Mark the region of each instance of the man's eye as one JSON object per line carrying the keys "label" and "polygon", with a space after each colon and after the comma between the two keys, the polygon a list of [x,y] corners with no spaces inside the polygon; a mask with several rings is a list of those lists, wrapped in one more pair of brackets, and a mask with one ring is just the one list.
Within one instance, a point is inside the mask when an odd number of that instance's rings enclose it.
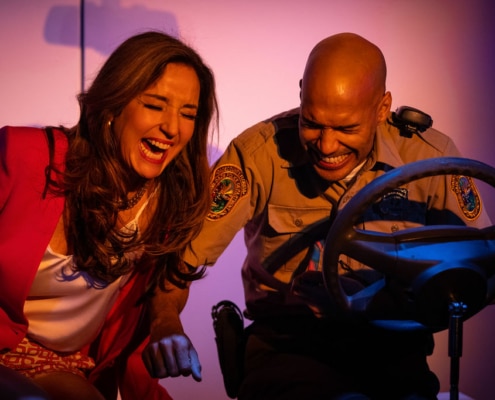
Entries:
{"label": "man's eye", "polygon": [[320,127],[313,123],[309,122],[302,122],[300,126],[306,129],[314,130],[321,129]]}
{"label": "man's eye", "polygon": [[157,111],[163,111],[163,108],[159,106],[147,103],[143,103],[143,106],[146,108]]}

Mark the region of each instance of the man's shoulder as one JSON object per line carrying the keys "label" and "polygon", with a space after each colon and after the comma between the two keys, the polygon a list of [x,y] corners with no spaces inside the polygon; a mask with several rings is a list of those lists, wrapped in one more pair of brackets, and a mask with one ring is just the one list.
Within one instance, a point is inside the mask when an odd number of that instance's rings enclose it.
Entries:
{"label": "man's shoulder", "polygon": [[422,132],[418,132],[413,134],[406,134],[398,127],[392,123],[389,118],[383,125],[387,138],[395,143],[398,149],[402,148],[407,150],[409,147],[409,152],[414,148],[422,148],[429,149],[440,156],[449,151],[453,147],[455,147],[453,140],[446,134],[432,127],[429,128]]}
{"label": "man's shoulder", "polygon": [[279,132],[286,129],[298,129],[299,108],[295,108],[290,110],[279,113],[271,117],[259,122],[245,130],[232,141],[236,146],[253,150],[272,141],[273,137]]}
{"label": "man's shoulder", "polygon": [[301,108],[297,107],[281,113],[276,114],[267,120],[268,122],[273,124],[277,131],[284,129],[298,129],[298,124],[300,109]]}

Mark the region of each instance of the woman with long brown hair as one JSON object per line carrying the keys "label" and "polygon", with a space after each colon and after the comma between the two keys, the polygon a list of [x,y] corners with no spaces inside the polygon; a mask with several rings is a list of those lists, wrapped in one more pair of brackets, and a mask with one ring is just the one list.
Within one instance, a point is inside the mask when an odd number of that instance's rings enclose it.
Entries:
{"label": "woman with long brown hair", "polygon": [[217,106],[214,77],[197,52],[179,40],[161,32],[146,32],[127,39],[111,54],[87,91],[78,96],[81,112],[78,124],[72,128],[58,127],[5,127],[0,130],[0,344],[0,390],[14,400],[22,394],[34,393],[47,399],[84,399],[115,398],[118,388],[123,399],[168,399],[168,394],[146,371],[140,356],[149,335],[156,342],[167,336],[173,337],[176,354],[186,354],[171,361],[170,376],[191,375],[197,380],[201,379],[199,360],[177,317],[166,320],[152,304],[156,290],[168,293],[178,315],[186,299],[174,297],[174,287],[187,287],[190,281],[200,278],[203,272],[190,272],[179,262],[186,244],[198,233],[210,204],[207,150],[211,124],[217,122]]}

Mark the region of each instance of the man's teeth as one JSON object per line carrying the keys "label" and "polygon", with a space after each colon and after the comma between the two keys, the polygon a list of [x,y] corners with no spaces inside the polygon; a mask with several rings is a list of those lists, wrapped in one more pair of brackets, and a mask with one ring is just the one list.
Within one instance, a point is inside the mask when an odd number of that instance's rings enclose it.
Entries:
{"label": "man's teeth", "polygon": [[323,161],[330,164],[337,164],[342,162],[349,156],[345,155],[339,155],[341,156],[333,157],[323,157],[321,158],[322,160]]}

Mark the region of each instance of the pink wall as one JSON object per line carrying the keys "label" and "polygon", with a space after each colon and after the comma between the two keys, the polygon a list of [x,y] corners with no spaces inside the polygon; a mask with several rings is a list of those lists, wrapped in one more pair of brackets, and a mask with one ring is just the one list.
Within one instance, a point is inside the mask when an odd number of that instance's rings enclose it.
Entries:
{"label": "pink wall", "polygon": [[[218,145],[221,150],[242,130],[261,119],[298,104],[298,84],[307,54],[316,42],[326,36],[341,31],[354,31],[372,40],[382,48],[389,65],[389,87],[393,95],[393,108],[406,104],[422,109],[432,115],[436,128],[452,136],[465,155],[495,165],[493,158],[492,124],[495,99],[495,83],[494,6],[487,0],[451,0],[447,2],[396,0],[277,0],[188,0],[174,1],[152,0],[87,0],[86,5],[86,44],[85,81],[89,82],[109,52],[127,36],[148,28],[159,28],[178,35],[198,50],[215,71],[221,110],[221,122]],[[0,93],[0,126],[8,124],[74,124],[77,120],[78,111],[75,96],[80,89],[80,68],[78,0],[0,0]],[[196,345],[202,359],[204,380],[200,384],[186,377],[162,381],[176,399],[226,400],[217,361],[210,317],[211,306],[225,297],[243,303],[239,269],[244,251],[240,234],[206,278],[194,285],[183,319],[189,334]],[[494,310],[489,307],[465,323],[464,354],[461,360],[461,391],[478,400],[490,400],[495,392],[495,349],[491,341],[495,335]],[[446,332],[437,334],[437,348],[430,362],[442,381],[442,390],[447,391],[449,383]],[[494,192],[486,190],[485,203],[495,221]]]}

